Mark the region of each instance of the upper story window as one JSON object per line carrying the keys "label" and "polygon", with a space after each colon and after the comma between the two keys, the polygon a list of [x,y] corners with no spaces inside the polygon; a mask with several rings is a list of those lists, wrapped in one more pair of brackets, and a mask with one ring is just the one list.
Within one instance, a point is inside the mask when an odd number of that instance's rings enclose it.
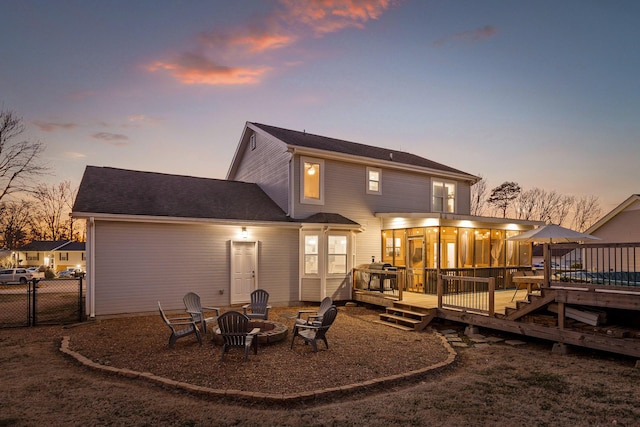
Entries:
{"label": "upper story window", "polygon": [[324,176],[324,162],[320,160],[302,157],[301,160],[301,203],[312,204],[324,204],[324,190],[323,186]]}
{"label": "upper story window", "polygon": [[367,172],[367,194],[382,194],[381,181],[382,174],[382,170],[378,168],[367,167],[366,174]]}
{"label": "upper story window", "polygon": [[437,181],[433,181],[433,196],[432,209],[434,212],[455,213],[455,196],[456,184],[453,182]]}

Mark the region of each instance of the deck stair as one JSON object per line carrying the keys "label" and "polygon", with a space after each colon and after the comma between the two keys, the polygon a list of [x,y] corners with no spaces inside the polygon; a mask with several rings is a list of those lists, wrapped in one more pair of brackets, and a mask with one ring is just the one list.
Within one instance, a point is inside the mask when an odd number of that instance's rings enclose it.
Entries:
{"label": "deck stair", "polygon": [[411,305],[398,302],[394,302],[393,306],[387,307],[385,313],[380,314],[380,320],[375,322],[378,323],[404,330],[411,331],[423,331],[435,316],[435,310],[419,307],[411,306]]}
{"label": "deck stair", "polygon": [[554,302],[556,297],[555,293],[543,290],[540,295],[532,294],[527,294],[527,300],[516,301],[516,308],[510,307],[506,307],[504,319],[509,320],[517,320],[538,310]]}

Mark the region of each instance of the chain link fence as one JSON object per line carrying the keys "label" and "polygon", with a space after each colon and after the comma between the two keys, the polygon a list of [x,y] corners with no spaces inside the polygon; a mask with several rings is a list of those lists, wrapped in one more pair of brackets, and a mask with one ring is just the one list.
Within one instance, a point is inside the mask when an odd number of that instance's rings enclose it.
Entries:
{"label": "chain link fence", "polygon": [[74,278],[72,279],[45,279],[38,281],[31,281],[26,284],[0,285],[0,328],[32,326],[47,324],[66,324],[84,321],[85,287],[83,278]]}

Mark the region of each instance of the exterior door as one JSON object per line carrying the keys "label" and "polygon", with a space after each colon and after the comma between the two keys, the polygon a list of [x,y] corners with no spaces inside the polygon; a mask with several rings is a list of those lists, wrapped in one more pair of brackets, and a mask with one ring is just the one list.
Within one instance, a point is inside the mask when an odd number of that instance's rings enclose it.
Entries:
{"label": "exterior door", "polygon": [[241,242],[231,241],[231,259],[230,266],[231,276],[230,280],[231,286],[230,304],[250,303],[250,295],[253,290],[257,289],[258,277],[257,242]]}
{"label": "exterior door", "polygon": [[424,241],[422,237],[416,237],[414,238],[409,238],[408,245],[408,261],[407,265],[408,285],[408,290],[416,292],[424,292],[424,275],[425,271],[424,266],[425,252]]}

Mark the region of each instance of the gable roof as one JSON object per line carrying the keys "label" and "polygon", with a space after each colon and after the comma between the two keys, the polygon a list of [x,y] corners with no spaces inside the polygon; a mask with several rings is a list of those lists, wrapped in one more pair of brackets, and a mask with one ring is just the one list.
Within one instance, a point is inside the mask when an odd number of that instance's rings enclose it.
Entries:
{"label": "gable roof", "polygon": [[[35,240],[19,248],[20,251],[43,252],[47,252],[51,251],[58,250],[63,247],[67,247],[71,243],[78,243],[65,240],[46,241],[40,240]],[[83,248],[77,250],[84,250],[84,242],[83,244]],[[73,250],[72,248],[67,250]]]}
{"label": "gable roof", "polygon": [[359,226],[358,223],[337,213],[317,213],[312,215],[300,221],[306,223],[329,224],[333,224],[354,225]]}
{"label": "gable roof", "polygon": [[464,175],[466,179],[475,182],[480,178],[459,170],[425,158],[406,152],[391,149],[372,146],[309,133],[285,129],[273,126],[258,123],[248,122],[247,125],[251,125],[268,133],[290,146],[302,147],[349,155],[390,162],[397,164],[419,167],[449,173]]}
{"label": "gable roof", "polygon": [[86,217],[101,214],[186,218],[243,220],[258,221],[291,221],[286,215],[262,190],[257,184],[186,176],[128,170],[106,167],[87,166],[84,173],[73,208],[73,215]]}
{"label": "gable roof", "polygon": [[628,208],[635,203],[640,201],[640,194],[633,194],[619,205],[599,220],[588,229],[585,233],[592,234],[619,214]]}

